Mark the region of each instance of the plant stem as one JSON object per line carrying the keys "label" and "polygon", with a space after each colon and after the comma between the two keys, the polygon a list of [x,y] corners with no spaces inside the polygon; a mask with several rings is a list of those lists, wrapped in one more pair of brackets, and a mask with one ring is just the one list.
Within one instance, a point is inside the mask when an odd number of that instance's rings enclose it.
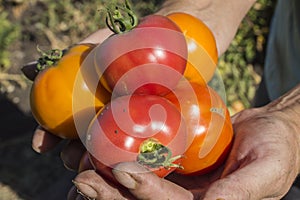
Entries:
{"label": "plant stem", "polygon": [[37,69],[39,71],[41,71],[46,68],[55,65],[63,56],[63,51],[58,49],[54,49],[47,51],[43,51],[37,47],[38,52],[42,55],[41,56],[38,60]]}
{"label": "plant stem", "polygon": [[151,168],[156,168],[163,167],[167,169],[172,168],[182,168],[182,166],[178,164],[173,163],[183,157],[180,155],[173,157],[172,158],[172,153],[170,149],[167,147],[163,145],[157,140],[153,138],[149,138],[142,143],[140,147],[140,151],[138,156],[137,159],[138,163],[147,166]]}
{"label": "plant stem", "polygon": [[138,23],[138,19],[136,15],[133,11],[131,4],[130,5],[129,0],[125,0],[125,3],[121,5],[117,5],[114,1],[111,5],[106,8],[107,15],[106,19],[106,23],[109,29],[113,32],[117,34],[129,31],[136,27]]}

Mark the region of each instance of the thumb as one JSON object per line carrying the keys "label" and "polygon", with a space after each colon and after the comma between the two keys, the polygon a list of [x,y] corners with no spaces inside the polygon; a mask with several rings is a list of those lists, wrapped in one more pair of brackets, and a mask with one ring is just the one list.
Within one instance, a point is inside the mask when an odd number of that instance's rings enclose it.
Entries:
{"label": "thumb", "polygon": [[167,180],[160,178],[150,171],[139,164],[135,162],[127,162],[121,163],[115,168],[114,167],[113,173],[115,177],[123,186],[127,187],[134,196],[139,199],[150,199],[148,200],[157,199],[172,199],[176,200],[176,199],[180,200],[184,199],[188,200],[189,199],[193,199],[192,193],[177,185]]}

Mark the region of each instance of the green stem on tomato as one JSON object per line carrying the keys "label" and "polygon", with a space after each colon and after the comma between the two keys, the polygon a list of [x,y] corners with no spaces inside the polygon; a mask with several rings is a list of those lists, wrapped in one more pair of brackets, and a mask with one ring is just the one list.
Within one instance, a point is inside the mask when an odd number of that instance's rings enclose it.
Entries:
{"label": "green stem on tomato", "polygon": [[181,168],[182,170],[182,166],[178,164],[174,163],[176,161],[181,158],[182,158],[182,155],[180,155],[172,157],[172,153],[170,149],[167,147],[161,144],[158,140],[151,138],[149,138],[142,143],[140,147],[139,153],[137,158],[137,162],[148,167],[152,168],[156,168],[163,167],[167,169],[174,168]]}
{"label": "green stem on tomato", "polygon": [[64,52],[63,50],[55,49],[50,50],[46,51],[42,51],[39,47],[37,47],[37,51],[41,54],[41,56],[37,61],[37,65],[36,67],[37,71],[41,71],[50,66],[52,66],[56,64],[63,56]]}
{"label": "green stem on tomato", "polygon": [[106,23],[109,29],[115,33],[117,34],[129,31],[136,27],[138,23],[138,19],[131,6],[129,2],[129,0],[125,0],[125,3],[122,5],[117,5],[117,3],[113,3],[108,7],[106,9],[107,14],[106,19]]}

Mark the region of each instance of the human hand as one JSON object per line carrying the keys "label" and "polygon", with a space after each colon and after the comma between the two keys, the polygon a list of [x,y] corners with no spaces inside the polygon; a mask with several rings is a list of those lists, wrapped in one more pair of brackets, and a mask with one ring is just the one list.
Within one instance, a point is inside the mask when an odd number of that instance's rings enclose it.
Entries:
{"label": "human hand", "polygon": [[[41,153],[41,154],[49,151],[56,147],[59,143],[61,143],[63,139],[51,133],[46,130],[41,126],[38,126],[35,131],[33,135],[32,142],[32,147],[37,153]],[[82,144],[79,140],[65,140],[66,144],[61,153],[62,160],[64,161],[64,165],[69,169],[74,169],[78,168],[79,161],[84,152],[84,148]],[[33,61],[25,65],[21,69],[23,73],[29,80],[34,81],[34,80],[38,73],[36,70],[37,61]],[[68,153],[71,152],[73,153]],[[69,156],[64,156],[67,155]]]}
{"label": "human hand", "polygon": [[[192,196],[190,192],[167,180],[161,179],[154,174],[150,172],[145,168],[135,163],[122,163],[112,171],[108,168],[98,173],[91,169],[91,165],[87,157],[88,156],[82,143],[78,140],[70,140],[61,152],[61,157],[66,168],[80,172],[74,180],[74,187],[70,190],[68,198],[70,200],[81,199],[89,197],[89,199],[123,199],[127,198],[132,199],[140,199],[149,197],[149,199],[162,198],[167,197],[171,199],[192,199]],[[49,151],[55,147],[62,139],[46,131],[42,127],[38,127],[35,132],[32,141],[32,146],[35,151],[42,153]],[[189,180],[192,182],[196,182],[196,180]],[[117,179],[121,184],[116,183]],[[178,180],[179,175],[178,178],[172,177],[174,179]],[[157,187],[152,187],[152,185],[157,185]],[[163,191],[160,187],[164,187]],[[164,194],[166,190],[168,193]],[[208,175],[206,179],[208,181]],[[153,188],[150,191],[149,188]],[[102,178],[99,174],[103,176]]]}
{"label": "human hand", "polygon": [[[232,150],[226,163],[223,172],[221,168],[215,172],[202,176],[189,176],[185,177],[173,173],[165,179],[161,179],[150,173],[132,173],[133,169],[137,171],[144,169],[131,163],[127,163],[120,165],[123,171],[117,170],[113,170],[113,175],[123,186],[119,187],[120,191],[113,187],[110,182],[99,175],[94,171],[86,171],[79,174],[75,179],[76,186],[81,193],[96,199],[114,198],[123,199],[127,196],[132,194],[141,199],[145,198],[150,199],[160,197],[160,199],[169,198],[189,199],[193,193],[195,199],[228,199],[232,200],[247,199],[255,200],[266,199],[279,199],[286,194],[299,172],[300,165],[299,160],[299,141],[295,125],[289,117],[282,112],[275,111],[270,109],[271,105],[261,108],[245,110],[239,113],[232,118],[235,132],[235,138]],[[69,200],[74,196],[74,187],[70,192]],[[222,172],[220,179],[216,180],[219,176]],[[130,190],[124,190],[124,186]]]}
{"label": "human hand", "polygon": [[[202,176],[185,176],[173,173],[166,178],[167,179],[160,178],[142,166],[135,162],[129,162],[125,163],[121,163],[115,167],[112,171],[106,171],[112,169],[108,168],[97,172],[93,170],[87,170],[80,173],[77,176],[74,180],[74,185],[71,189],[68,196],[68,200],[81,199],[95,199],[99,200],[106,199],[168,199],[180,200],[184,199],[186,200],[195,198],[200,199],[203,193],[209,184],[218,177],[218,172],[213,173]],[[180,182],[181,185],[175,184]],[[182,184],[185,188],[181,186]]]}
{"label": "human hand", "polygon": [[[33,135],[32,142],[32,147],[35,152],[42,154],[48,152],[57,147],[60,143],[64,142],[61,152],[61,157],[65,167],[70,170],[77,171],[78,171],[81,158],[82,158],[86,150],[82,143],[79,139],[67,140],[65,140],[47,131],[40,126],[38,126],[35,131]],[[83,166],[80,167],[86,169],[91,167],[87,165]]]}
{"label": "human hand", "polygon": [[256,200],[267,199],[279,199],[286,194],[299,172],[300,163],[299,162],[299,138],[295,124],[293,119],[288,116],[285,111],[281,112],[272,109],[274,103],[262,108],[246,110],[237,114],[233,119],[234,130],[236,135],[233,147],[228,159],[222,175],[220,179],[212,184],[207,191],[204,200],[220,198],[233,200],[246,199]]}

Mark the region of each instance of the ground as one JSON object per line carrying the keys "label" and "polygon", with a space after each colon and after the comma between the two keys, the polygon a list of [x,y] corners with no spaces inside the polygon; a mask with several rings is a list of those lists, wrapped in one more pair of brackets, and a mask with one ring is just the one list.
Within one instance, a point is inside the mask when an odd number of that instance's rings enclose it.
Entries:
{"label": "ground", "polygon": [[[37,125],[30,112],[29,100],[30,82],[26,81],[27,88],[14,87],[12,92],[0,93],[0,164],[0,200],[61,200],[65,199],[68,191],[72,184],[71,180],[76,174],[65,169],[59,155],[60,151],[64,144],[59,145],[56,149],[43,155],[40,155],[34,152],[31,147],[31,139],[34,131]],[[100,21],[94,21],[92,14],[99,20],[98,10],[84,2],[94,3],[99,9],[99,2],[106,2],[106,0],[93,0],[88,1],[74,0],[59,1],[45,0],[41,1],[37,0],[0,0],[0,15],[2,10],[7,12],[9,19],[13,24],[20,25],[20,37],[13,44],[9,46],[11,66],[8,72],[14,74],[21,74],[21,68],[24,64],[37,58],[38,54],[35,47],[39,44],[44,48],[64,48],[88,34],[87,25],[90,31],[97,28]],[[133,0],[136,6],[145,14],[154,10],[154,4],[159,4],[160,0],[155,0],[139,1]],[[245,106],[238,101],[234,101],[237,110],[242,110]],[[237,87],[241,85],[240,76],[236,82]],[[238,76],[243,75],[240,71],[237,71]],[[234,88],[232,93],[236,95],[236,88]],[[253,39],[260,38],[256,34]],[[235,69],[236,65],[227,69]],[[262,63],[258,62],[251,67]],[[225,58],[229,59],[229,53]],[[239,53],[233,52],[234,56]],[[233,48],[239,50],[243,48]],[[252,75],[255,72],[250,71]],[[249,46],[248,43],[244,46]],[[81,13],[82,10],[86,12]],[[239,42],[237,45],[241,46]]]}
{"label": "ground", "polygon": [[[3,97],[1,97],[0,102],[1,113],[0,114],[1,127],[0,142],[0,195],[0,200],[16,200],[14,199],[30,200],[65,199],[67,191],[71,186],[71,180],[74,175],[74,173],[68,171],[64,168],[59,156],[60,149],[62,148],[63,144],[62,144],[54,150],[44,155],[40,155],[34,152],[31,147],[31,138],[34,130],[37,124],[31,116],[21,111],[15,104]],[[52,195],[59,195],[55,197]]]}
{"label": "ground", "polygon": [[[61,200],[66,199],[67,193],[72,184],[71,180],[76,174],[65,169],[60,158],[60,150],[64,144],[62,144],[52,151],[43,155],[38,154],[33,151],[31,147],[31,139],[34,131],[37,125],[30,112],[29,97],[31,82],[25,80],[27,87],[21,88],[14,84],[13,92],[0,93],[0,154],[1,158],[0,163],[0,200]],[[44,35],[39,34],[34,28],[26,28],[22,27],[21,32],[26,37],[21,37],[9,47],[10,53],[11,66],[8,71],[10,74],[21,74],[21,68],[24,64],[37,58],[38,56],[36,49],[36,44],[50,44]],[[30,9],[30,6],[37,5],[32,1],[24,3],[16,4],[17,1],[0,1],[0,8],[4,5],[10,12],[10,20],[20,25],[31,15],[36,16],[32,11],[38,12],[37,6]]]}

